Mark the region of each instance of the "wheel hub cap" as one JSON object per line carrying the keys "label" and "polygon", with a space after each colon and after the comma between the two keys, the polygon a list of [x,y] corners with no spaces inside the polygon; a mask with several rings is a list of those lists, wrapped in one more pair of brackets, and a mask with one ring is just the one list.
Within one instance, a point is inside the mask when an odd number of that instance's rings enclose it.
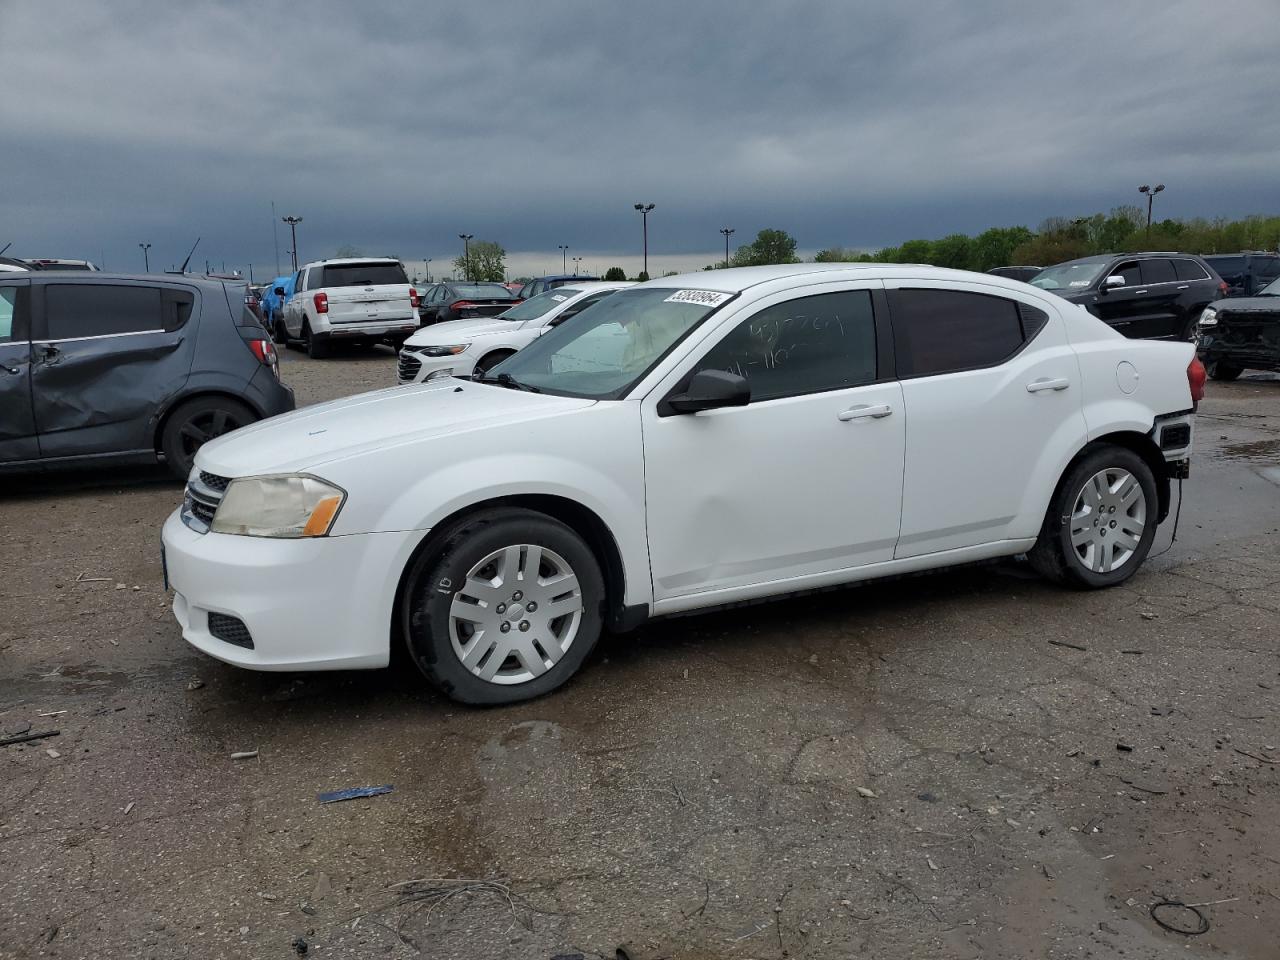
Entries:
{"label": "wheel hub cap", "polygon": [[1088,569],[1097,573],[1111,572],[1129,563],[1141,543],[1145,527],[1147,505],[1141,482],[1124,468],[1106,468],[1087,480],[1077,495],[1071,518],[1071,545],[1081,563]]}
{"label": "wheel hub cap", "polygon": [[452,647],[461,664],[479,679],[498,684],[515,684],[530,681],[555,666],[571,646],[580,626],[583,606],[581,591],[575,572],[564,558],[544,546],[526,544],[503,547],[480,560],[469,572],[463,585],[453,594],[449,624]]}

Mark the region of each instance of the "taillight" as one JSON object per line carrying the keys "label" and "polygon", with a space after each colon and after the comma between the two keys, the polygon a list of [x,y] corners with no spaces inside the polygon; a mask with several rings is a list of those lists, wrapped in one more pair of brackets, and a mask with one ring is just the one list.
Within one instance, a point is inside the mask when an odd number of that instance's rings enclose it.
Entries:
{"label": "taillight", "polygon": [[274,345],[271,340],[261,339],[248,340],[248,345],[255,356],[262,364],[270,366],[276,365],[278,361],[278,356]]}
{"label": "taillight", "polygon": [[460,300],[452,303],[451,308],[455,310],[463,308],[476,306],[472,301]]}
{"label": "taillight", "polygon": [[328,298],[326,293],[322,292],[317,292],[312,299],[317,313],[323,314],[328,312]]}
{"label": "taillight", "polygon": [[411,307],[415,309],[419,307],[419,297],[417,291],[411,286],[409,293]]}
{"label": "taillight", "polygon": [[1187,375],[1193,407],[1203,399],[1206,379],[1206,369],[1198,356],[1193,356],[1187,368]]}
{"label": "taillight", "polygon": [[1218,287],[1221,294],[1225,297],[1229,292],[1230,286],[1224,281],[1220,281]]}

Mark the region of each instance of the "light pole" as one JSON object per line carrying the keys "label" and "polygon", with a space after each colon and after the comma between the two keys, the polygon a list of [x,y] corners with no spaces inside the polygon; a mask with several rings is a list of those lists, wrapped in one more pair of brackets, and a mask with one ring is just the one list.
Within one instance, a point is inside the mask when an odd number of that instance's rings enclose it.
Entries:
{"label": "light pole", "polygon": [[1146,239],[1148,243],[1149,241],[1152,217],[1152,208],[1154,195],[1164,190],[1166,185],[1158,184],[1153,188],[1148,185],[1143,185],[1138,188],[1139,192],[1147,195],[1148,204],[1148,208],[1146,230]]}
{"label": "light pole", "polygon": [[144,273],[149,273],[149,256],[148,252],[152,244],[150,243],[139,243],[140,248],[142,248],[144,253]]}
{"label": "light pole", "polygon": [[575,264],[574,272],[574,276],[577,276],[579,272],[579,265],[583,259],[582,257],[574,257],[573,260]]}
{"label": "light pole", "polygon": [[634,209],[642,213],[643,249],[643,274],[648,279],[647,260],[647,214],[655,208],[655,204],[651,203],[646,204],[642,203],[634,203]]}
{"label": "light pole", "polygon": [[469,282],[471,280],[470,271],[471,265],[469,259],[469,242],[475,235],[459,233],[458,237],[464,240],[464,279]]}
{"label": "light pole", "polygon": [[431,258],[426,258],[425,261],[426,281],[429,285],[432,281],[431,280],[430,268]]}
{"label": "light pole", "polygon": [[726,227],[719,230],[719,232],[725,236],[725,267],[728,268],[729,264],[729,239],[732,234],[737,231],[733,228]]}
{"label": "light pole", "polygon": [[298,269],[298,263],[296,237],[296,225],[302,222],[303,218],[296,216],[290,215],[282,218],[282,222],[287,223],[291,229],[291,240],[292,248],[290,252],[292,256],[292,264],[293,272],[296,273]]}
{"label": "light pole", "polygon": [[562,273],[567,272],[567,255],[568,245],[558,245],[558,249],[562,250]]}

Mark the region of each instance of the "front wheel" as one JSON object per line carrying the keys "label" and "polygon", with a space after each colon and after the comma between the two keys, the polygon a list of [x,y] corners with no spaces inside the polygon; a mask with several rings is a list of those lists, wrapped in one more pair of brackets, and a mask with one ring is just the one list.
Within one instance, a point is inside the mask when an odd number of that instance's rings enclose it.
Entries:
{"label": "front wheel", "polygon": [[217,437],[258,420],[257,416],[245,404],[223,397],[207,397],[192,400],[182,404],[169,416],[162,431],[161,446],[168,467],[176,477],[185,481],[192,468],[196,453],[203,444]]}
{"label": "front wheel", "polygon": [[477,362],[474,371],[474,375],[478,377],[484,376],[495,366],[513,355],[515,351],[507,350],[498,350],[484,356]]}
{"label": "front wheel", "polygon": [[491,705],[523,701],[561,687],[578,669],[597,643],[603,624],[604,586],[599,564],[590,548],[572,529],[547,515],[527,510],[506,508],[486,511],[460,521],[417,561],[405,593],[404,612],[405,635],[409,654],[428,680],[451,698],[468,704]]}
{"label": "front wheel", "polygon": [[1060,484],[1049,507],[1038,539],[1029,556],[1034,567],[1049,579],[1077,587],[1093,589],[1117,585],[1132,576],[1148,554],[1157,529],[1158,497],[1154,475],[1145,461],[1129,449],[1106,445],[1091,452],[1072,465]]}

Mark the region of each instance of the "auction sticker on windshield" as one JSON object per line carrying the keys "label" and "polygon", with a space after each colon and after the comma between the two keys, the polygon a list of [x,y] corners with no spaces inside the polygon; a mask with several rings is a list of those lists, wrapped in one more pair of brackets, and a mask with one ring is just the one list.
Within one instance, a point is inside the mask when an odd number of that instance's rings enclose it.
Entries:
{"label": "auction sticker on windshield", "polygon": [[687,303],[713,307],[717,307],[731,298],[732,294],[720,292],[699,290],[680,290],[665,298],[665,302]]}

